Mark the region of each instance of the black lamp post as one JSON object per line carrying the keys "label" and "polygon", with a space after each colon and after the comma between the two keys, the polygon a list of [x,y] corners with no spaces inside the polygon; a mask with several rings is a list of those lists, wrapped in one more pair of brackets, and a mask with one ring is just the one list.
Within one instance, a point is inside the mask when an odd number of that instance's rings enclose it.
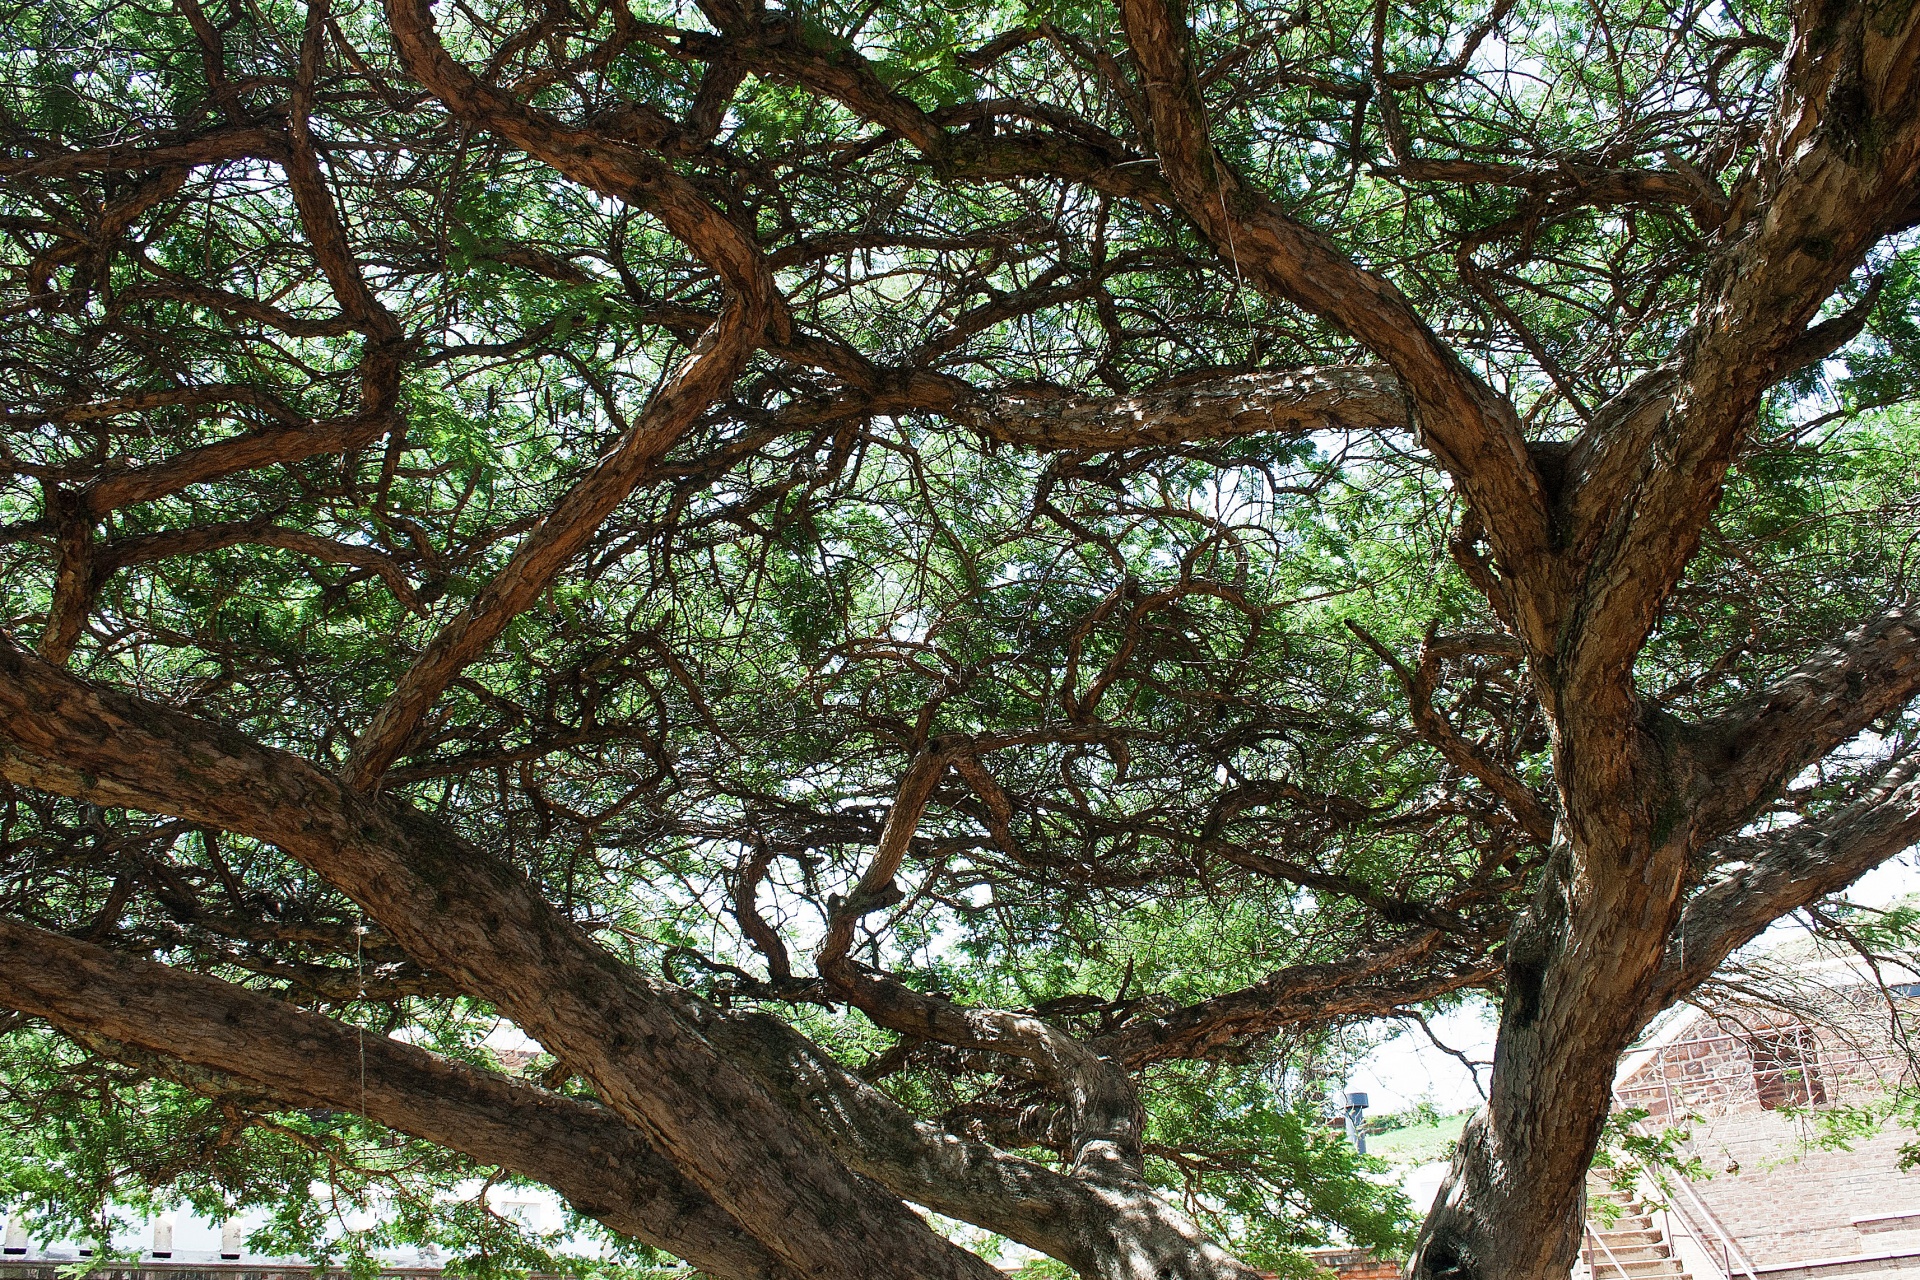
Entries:
{"label": "black lamp post", "polygon": [[1349,1092],[1344,1095],[1346,1127],[1358,1153],[1366,1154],[1365,1123],[1365,1111],[1369,1103],[1369,1095],[1363,1092]]}

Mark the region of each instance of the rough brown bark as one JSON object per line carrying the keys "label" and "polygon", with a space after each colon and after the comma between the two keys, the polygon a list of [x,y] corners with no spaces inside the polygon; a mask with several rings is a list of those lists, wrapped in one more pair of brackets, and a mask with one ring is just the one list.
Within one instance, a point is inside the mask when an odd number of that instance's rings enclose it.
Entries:
{"label": "rough brown bark", "polygon": [[743,1064],[797,1112],[812,1119],[826,1144],[851,1168],[898,1195],[953,1218],[990,1230],[1058,1259],[1093,1280],[1250,1280],[1258,1274],[1215,1244],[1193,1222],[1151,1190],[1129,1181],[1067,1175],[915,1118],[781,1020],[767,1015],[730,1016],[702,1004],[686,1010],[712,1041]]}
{"label": "rough brown bark", "polygon": [[[1660,977],[1683,907],[1695,852],[1725,835],[1797,770],[1913,695],[1907,624],[1887,618],[1854,643],[1857,656],[1788,683],[1735,726],[1685,726],[1641,707],[1632,665],[1687,563],[1765,390],[1848,327],[1812,324],[1821,306],[1893,224],[1920,165],[1915,13],[1869,19],[1861,9],[1801,9],[1765,164],[1719,220],[1724,244],[1691,332],[1668,369],[1646,377],[1595,414],[1586,435],[1547,469],[1522,439],[1510,409],[1469,376],[1392,285],[1356,265],[1253,188],[1213,151],[1185,15],[1167,0],[1122,0],[1122,20],[1143,78],[1161,169],[1175,198],[1220,254],[1267,290],[1327,318],[1388,361],[1408,391],[1428,447],[1458,485],[1493,556],[1475,577],[1520,641],[1553,738],[1558,807],[1548,874],[1509,940],[1504,1003],[1489,1106],[1464,1135],[1450,1181],[1424,1229],[1413,1275],[1540,1280],[1566,1271],[1577,1243],[1582,1181],[1610,1103],[1611,1066],[1673,983]],[[1756,881],[1722,891],[1756,893],[1748,923],[1813,886],[1844,881],[1779,871],[1772,895]],[[1469,751],[1429,714],[1424,735],[1461,767],[1479,773]],[[1396,661],[1419,721],[1426,682]],[[1523,794],[1516,809],[1539,836],[1549,824]]]}
{"label": "rough brown bark", "polygon": [[[1687,728],[1641,710],[1631,664],[1688,561],[1763,392],[1798,358],[1817,310],[1883,232],[1882,214],[1913,181],[1920,156],[1914,80],[1916,13],[1892,23],[1800,10],[1785,91],[1755,192],[1759,211],[1723,253],[1678,364],[1678,390],[1664,407],[1650,400],[1608,420],[1609,433],[1583,444],[1561,499],[1576,593],[1564,607],[1553,651],[1534,655],[1533,670],[1553,728],[1562,817],[1558,864],[1509,943],[1508,984],[1489,1110],[1462,1143],[1449,1186],[1424,1229],[1414,1274],[1537,1277],[1565,1268],[1574,1250],[1581,1182],[1610,1102],[1611,1064],[1656,1011],[1685,988],[1666,973],[1671,942],[1687,936],[1682,914],[1695,854],[1734,829],[1796,772],[1914,694],[1911,628],[1899,610],[1777,688],[1734,724]],[[1716,939],[1729,947],[1766,911],[1812,889],[1815,878],[1781,875],[1797,887],[1769,894],[1763,878],[1725,886],[1701,904],[1748,894],[1745,929],[1724,927]],[[1824,886],[1840,887],[1865,866],[1840,858]],[[1838,79],[1850,86],[1843,116],[1826,90]],[[1855,145],[1864,120],[1874,121],[1876,146]]]}
{"label": "rough brown bark", "polygon": [[240,988],[0,918],[0,1005],[41,1017],[76,1036],[99,1035],[243,1082],[281,1109],[323,1107],[350,1112],[545,1183],[617,1231],[673,1253],[725,1280],[789,1280],[793,1275],[643,1141],[636,1131],[603,1108],[481,1070]]}
{"label": "rough brown bark", "polygon": [[1120,397],[1010,392],[988,397],[970,392],[943,412],[997,442],[1038,449],[1103,451],[1218,441],[1248,435],[1302,436],[1315,431],[1405,430],[1412,424],[1407,399],[1392,372],[1378,368],[1320,367],[1209,378],[1170,389]]}
{"label": "rough brown bark", "polygon": [[612,1108],[785,1264],[807,1275],[989,1277],[991,1268],[936,1236],[895,1198],[879,1193],[825,1153],[807,1129],[685,1023],[657,987],[591,943],[517,875],[407,808],[359,795],[299,758],[256,745],[237,734],[77,681],[7,643],[0,643],[0,772],[12,781],[189,818],[272,842],[350,895],[420,962],[503,1007],[533,1035],[564,1050]]}
{"label": "rough brown bark", "polygon": [[[0,774],[55,793],[188,817],[278,843],[361,902],[435,974],[500,1004],[579,1063],[612,1104],[592,1122],[618,1126],[684,1184],[672,1197],[721,1264],[830,1275],[982,1275],[898,1203],[910,1199],[1034,1245],[1103,1280],[1246,1275],[1140,1182],[1139,1115],[1127,1071],[1318,1015],[1383,1011],[1492,978],[1484,948],[1447,950],[1465,904],[1353,897],[1404,931],[1371,956],[1283,970],[1263,982],[1083,1040],[1044,1018],[937,1001],[851,961],[854,922],[895,893],[893,876],[949,764],[976,789],[1006,842],[1008,801],[972,754],[934,742],[907,777],[866,879],[834,915],[817,967],[827,990],[904,1035],[1022,1057],[1066,1102],[1075,1170],[1069,1177],[919,1123],[779,1021],[730,1016],[618,966],[516,877],[408,809],[369,796],[443,689],[546,589],[636,485],[713,465],[666,466],[664,453],[731,385],[753,351],[833,375],[820,393],[723,408],[752,427],[723,451],[730,461],[787,432],[856,426],[876,414],[936,412],[1002,445],[1086,453],[1206,444],[1242,435],[1416,429],[1470,507],[1459,558],[1513,632],[1554,740],[1554,805],[1477,749],[1436,707],[1431,649],[1410,665],[1375,645],[1401,677],[1418,736],[1501,801],[1526,839],[1554,850],[1538,895],[1510,939],[1492,1105],[1472,1126],[1414,1264],[1417,1274],[1536,1279],[1564,1274],[1615,1054],[1647,1019],[1773,918],[1836,888],[1914,838],[1920,813],[1911,766],[1896,767],[1843,809],[1786,832],[1735,835],[1796,773],[1920,690],[1920,633],[1897,608],[1720,721],[1689,725],[1644,704],[1631,673],[1770,385],[1857,333],[1874,296],[1824,323],[1816,317],[1878,238],[1912,225],[1920,150],[1913,13],[1801,5],[1762,164],[1730,197],[1689,167],[1592,173],[1583,158],[1510,165],[1415,157],[1393,97],[1413,87],[1376,56],[1369,86],[1346,85],[1348,102],[1377,102],[1397,172],[1430,180],[1498,182],[1549,205],[1682,205],[1719,246],[1692,329],[1665,363],[1589,414],[1538,347],[1528,347],[1589,424],[1570,446],[1529,443],[1513,408],[1473,375],[1402,293],[1232,169],[1215,150],[1179,4],[1124,0],[1120,10],[1142,85],[1094,50],[1154,157],[1066,111],[1032,103],[924,110],[854,51],[811,42],[793,19],[727,3],[707,6],[719,34],[620,24],[614,38],[708,65],[684,126],[639,103],[572,126],[453,61],[422,0],[391,0],[388,11],[402,63],[465,128],[490,132],[596,192],[656,215],[727,287],[712,315],[662,304],[647,320],[708,338],[637,424],[524,542],[508,569],[436,638],[355,747],[344,788],[313,765],[137,700],[98,691],[0,644]],[[934,367],[972,334],[1099,288],[1098,274],[985,299],[898,369],[880,369],[842,340],[795,332],[770,274],[806,258],[775,261],[676,168],[708,145],[746,73],[794,82],[906,140],[943,179],[1058,178],[1117,198],[1179,209],[1237,275],[1330,321],[1386,364],[1216,376],[1106,398],[1035,389],[984,391]],[[31,530],[60,549],[43,655],[64,661],[84,632],[100,582],[120,565],[248,540],[377,571],[405,603],[411,589],[390,557],[251,521],[94,541],[100,516],[246,470],[360,448],[392,424],[408,342],[362,275],[328,188],[327,156],[309,129],[327,8],[310,4],[284,128],[223,127],[141,148],[109,147],[0,163],[0,172],[41,179],[107,171],[130,179],[34,264],[35,291],[178,190],[187,168],[255,156],[280,166],[337,315],[308,319],[177,279],[137,286],[296,335],[362,335],[359,406],[317,419],[256,388],[211,384],[72,403],[39,421],[81,422],[160,409],[251,413],[270,425],[137,468],[107,462],[56,494]],[[81,1033],[123,1023],[68,985],[33,1006]],[[1310,866],[1240,850],[1238,865],[1340,894],[1365,887]],[[216,30],[196,17],[216,102],[239,116]],[[545,250],[505,247],[499,260],[578,285],[585,274]],[[742,924],[775,955],[778,936],[752,927],[752,877],[743,874]],[[724,1222],[753,1233],[725,1263]],[[486,757],[502,766],[539,753],[538,744]],[[1067,712],[1091,714],[1099,680]]]}
{"label": "rough brown bark", "polygon": [[[271,840],[362,899],[370,914],[421,960],[506,1009],[592,1079],[620,1121],[792,1272],[819,1275],[823,1254],[846,1276],[991,1275],[985,1264],[937,1240],[893,1198],[909,1199],[1046,1251],[1098,1280],[1249,1280],[1254,1274],[1134,1177],[1109,1177],[1109,1164],[1095,1160],[1071,1177],[918,1122],[784,1024],[769,1017],[726,1014],[625,970],[552,913],[518,877],[399,805],[354,793],[314,767],[219,728],[84,683],[6,643],[0,646],[0,778],[51,792],[182,816]],[[150,1035],[61,995],[57,982],[27,1007],[168,1054]],[[258,1083],[293,1085],[220,1048],[218,1035],[177,1055]],[[398,1106],[381,1117],[407,1128]],[[998,1038],[1006,1029],[990,1018],[984,1032]],[[850,1178],[849,1168],[891,1192]],[[769,1213],[775,1196],[791,1207]]]}

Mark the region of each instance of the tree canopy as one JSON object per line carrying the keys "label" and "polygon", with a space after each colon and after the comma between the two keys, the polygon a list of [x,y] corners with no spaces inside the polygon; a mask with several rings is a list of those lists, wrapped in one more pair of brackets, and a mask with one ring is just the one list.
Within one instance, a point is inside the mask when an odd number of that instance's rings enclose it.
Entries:
{"label": "tree canopy", "polygon": [[[624,1264],[741,1279],[993,1276],[979,1242],[1004,1237],[1098,1280],[1244,1280],[1336,1238],[1412,1252],[1416,1277],[1564,1277],[1618,1052],[1747,941],[1920,841],[1920,466],[1920,12],[1907,6],[1632,0],[1261,4],[571,0],[78,0],[6,9],[0,91],[0,1009],[0,1197],[77,1234],[112,1201],[271,1207],[274,1247],[362,1257],[393,1241],[434,1242],[480,1270],[572,1265],[468,1192],[503,1177],[551,1185]],[[1318,1098],[1371,1019],[1411,1018],[1472,996],[1501,1010],[1491,1094],[1423,1225],[1321,1121]],[[379,1199],[379,1229],[334,1239],[338,1203]],[[503,1062],[490,1029],[506,1021],[545,1052]]]}

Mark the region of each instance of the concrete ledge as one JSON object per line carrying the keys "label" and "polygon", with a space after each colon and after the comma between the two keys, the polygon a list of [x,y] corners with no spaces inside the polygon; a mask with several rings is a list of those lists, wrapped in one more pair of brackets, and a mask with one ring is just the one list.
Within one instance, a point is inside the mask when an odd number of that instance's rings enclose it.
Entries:
{"label": "concrete ledge", "polygon": [[1755,1274],[1773,1280],[1835,1280],[1843,1276],[1902,1277],[1920,1277],[1920,1251],[1908,1249],[1888,1252],[1848,1255],[1758,1266],[1754,1268]]}

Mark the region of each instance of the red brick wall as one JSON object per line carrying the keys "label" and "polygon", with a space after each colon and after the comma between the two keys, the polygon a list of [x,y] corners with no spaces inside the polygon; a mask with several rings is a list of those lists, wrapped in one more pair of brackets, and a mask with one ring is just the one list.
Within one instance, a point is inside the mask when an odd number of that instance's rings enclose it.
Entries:
{"label": "red brick wall", "polygon": [[1318,1267],[1341,1280],[1401,1280],[1403,1265],[1397,1262],[1375,1258],[1369,1249],[1349,1249],[1327,1250],[1310,1250],[1310,1256]]}
{"label": "red brick wall", "polygon": [[[1738,1111],[1865,1101],[1905,1075],[1905,1057],[1892,1040],[1884,1000],[1875,992],[1847,988],[1828,992],[1821,1020],[1811,1024],[1793,1020],[1774,1010],[1734,1008],[1721,1018],[1695,1020],[1680,1038],[1659,1047],[1616,1085],[1615,1094],[1625,1106],[1644,1108],[1656,1125],[1691,1115],[1719,1116]],[[1903,1017],[1920,1024],[1920,1000],[1899,1000]]]}
{"label": "red brick wall", "polygon": [[[1807,1123],[1775,1112],[1756,1110],[1691,1122],[1692,1146],[1713,1176],[1693,1188],[1758,1267],[1835,1256],[1920,1250],[1920,1223],[1907,1230],[1896,1224],[1855,1225],[1854,1219],[1920,1212],[1920,1172],[1901,1172],[1898,1150],[1913,1135],[1895,1129],[1853,1142],[1851,1151],[1803,1150]],[[1729,1163],[1737,1163],[1739,1173],[1726,1172]]]}

